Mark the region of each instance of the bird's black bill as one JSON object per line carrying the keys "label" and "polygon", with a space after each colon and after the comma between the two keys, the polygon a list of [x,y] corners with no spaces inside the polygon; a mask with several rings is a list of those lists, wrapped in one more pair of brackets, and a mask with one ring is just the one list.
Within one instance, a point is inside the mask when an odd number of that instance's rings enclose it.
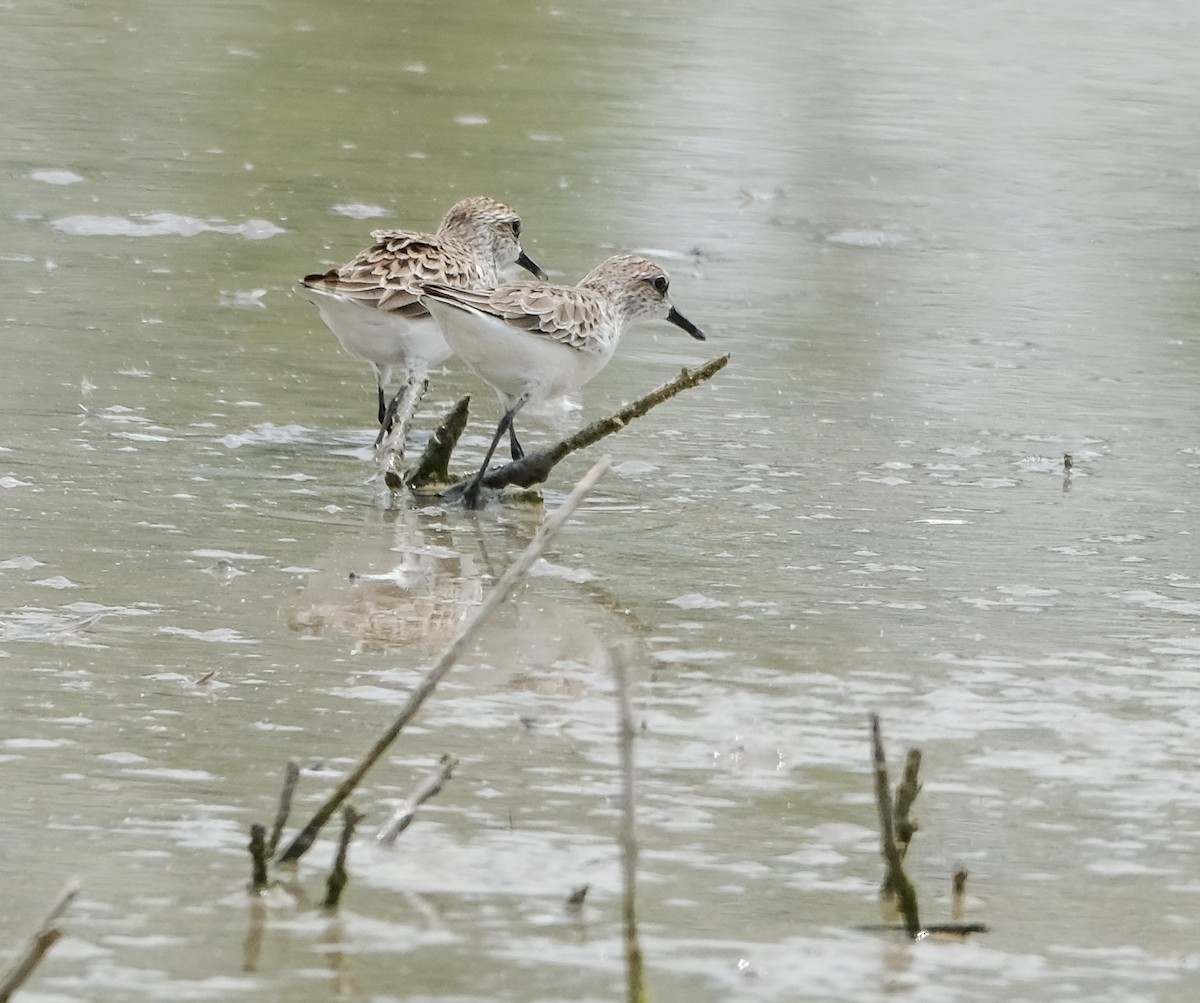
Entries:
{"label": "bird's black bill", "polygon": [[547,281],[548,277],[541,269],[526,253],[522,251],[519,256],[516,263],[530,272],[538,278]]}
{"label": "bird's black bill", "polygon": [[672,307],[666,319],[680,328],[698,340],[706,340],[705,336],[703,332],[673,307]]}

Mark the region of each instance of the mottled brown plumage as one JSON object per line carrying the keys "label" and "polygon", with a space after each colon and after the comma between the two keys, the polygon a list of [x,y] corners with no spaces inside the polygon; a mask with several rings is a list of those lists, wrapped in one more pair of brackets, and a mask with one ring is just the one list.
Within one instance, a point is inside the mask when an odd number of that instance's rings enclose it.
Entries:
{"label": "mottled brown plumage", "polygon": [[317,307],[323,320],[348,352],[368,362],[376,374],[381,424],[386,410],[385,388],[395,367],[413,375],[445,360],[452,353],[419,297],[426,283],[434,282],[453,288],[484,288],[499,283],[502,268],[514,262],[541,276],[540,270],[524,253],[519,245],[520,219],[510,207],[483,195],[462,200],[448,211],[435,234],[398,230],[377,230],[372,233],[374,244],[340,267],[303,277],[296,290]]}
{"label": "mottled brown plumage", "polygon": [[617,255],[600,264],[575,286],[529,281],[507,283],[491,289],[462,290],[432,282],[425,285],[421,300],[430,309],[451,348],[475,374],[496,390],[505,411],[477,479],[465,497],[469,506],[478,500],[478,485],[502,433],[508,429],[514,460],[523,454],[512,427],[515,415],[526,403],[564,396],[584,385],[607,365],[629,323],[644,316],[665,318],[700,340],[705,336],[672,306],[667,296],[669,277],[655,262],[635,255]]}

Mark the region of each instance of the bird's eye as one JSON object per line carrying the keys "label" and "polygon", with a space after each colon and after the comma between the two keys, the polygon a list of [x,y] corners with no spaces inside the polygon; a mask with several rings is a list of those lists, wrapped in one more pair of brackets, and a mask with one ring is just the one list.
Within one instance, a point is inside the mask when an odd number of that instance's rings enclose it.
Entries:
{"label": "bird's eye", "polygon": [[521,231],[521,224],[519,220],[513,220],[511,226],[513,237],[519,239]]}
{"label": "bird's eye", "polygon": [[661,294],[666,294],[668,287],[668,279],[664,276],[658,276],[653,281],[653,285],[656,291]]}

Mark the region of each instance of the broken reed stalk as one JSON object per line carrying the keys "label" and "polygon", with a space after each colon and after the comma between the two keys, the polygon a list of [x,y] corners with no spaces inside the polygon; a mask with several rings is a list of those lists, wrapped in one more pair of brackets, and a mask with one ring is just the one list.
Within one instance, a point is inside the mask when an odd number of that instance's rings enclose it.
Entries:
{"label": "broken reed stalk", "polygon": [[903,778],[896,791],[894,813],[894,825],[902,857],[906,854],[908,846],[919,827],[916,821],[910,818],[910,811],[920,791],[919,772],[921,761],[921,753],[919,749],[910,749],[907,753]]}
{"label": "broken reed stalk", "polygon": [[7,1003],[13,995],[30,977],[46,953],[60,938],[63,932],[59,921],[80,890],[79,882],[73,878],[63,889],[25,948],[0,979],[0,1003]]}
{"label": "broken reed stalk", "polygon": [[[893,830],[901,860],[906,857],[913,836],[920,826],[910,815],[911,809],[920,790],[919,771],[921,760],[921,752],[917,749],[910,749],[906,756],[903,778],[896,791],[893,810]],[[892,871],[888,869],[881,887],[881,895],[886,899],[895,899],[896,891],[892,884]]]}
{"label": "broken reed stalk", "polygon": [[385,845],[391,845],[402,832],[412,823],[420,806],[426,801],[438,794],[459,763],[459,759],[443,753],[438,764],[420,783],[410,796],[397,807],[387,822],[379,831],[375,837],[376,842]]}
{"label": "broken reed stalk", "polygon": [[[708,380],[728,364],[730,354],[715,358],[694,369],[683,368],[679,376],[608,416],[592,423],[573,435],[546,449],[526,454],[522,459],[491,470],[484,475],[482,485],[488,489],[499,490],[509,485],[528,487],[545,482],[553,468],[570,454],[586,447],[623,428],[631,421],[646,414],[651,409],[685,390],[693,388]],[[460,496],[465,487],[473,481],[473,476],[457,482],[442,495],[451,500]]]}
{"label": "broken reed stalk", "polygon": [[[459,399],[441,421],[429,439],[415,467],[404,479],[404,483],[413,491],[418,491],[431,485],[450,483],[449,464],[454,449],[466,426],[468,419],[470,395]],[[389,487],[397,487],[389,482]]]}
{"label": "broken reed stalk", "polygon": [[874,786],[881,831],[881,848],[886,867],[885,887],[893,890],[898,908],[904,921],[905,930],[910,939],[916,939],[921,932],[916,891],[903,869],[902,857],[896,842],[893,815],[893,803],[881,735],[879,715],[871,714],[871,734],[873,757]]}
{"label": "broken reed stalk", "polygon": [[310,848],[320,830],[429,698],[475,637],[481,627],[538,559],[549,542],[584,499],[610,465],[611,459],[605,456],[589,470],[559,507],[547,517],[534,538],[505,573],[471,619],[451,641],[412,693],[398,715],[322,805],[307,825],[297,834],[277,860],[281,865],[295,862]]}
{"label": "broken reed stalk", "polygon": [[623,886],[622,907],[625,943],[627,1003],[645,1003],[643,958],[639,940],[636,907],[636,872],[638,852],[635,819],[635,796],[633,746],[635,734],[632,709],[629,696],[627,659],[622,649],[615,647],[609,649],[609,662],[615,680],[619,715],[619,729],[618,744],[622,786],[623,804],[619,836],[621,853]]}
{"label": "broken reed stalk", "polygon": [[322,906],[325,911],[330,912],[337,910],[342,892],[348,882],[348,874],[345,866],[348,847],[358,823],[366,816],[359,812],[351,805],[347,805],[343,812],[343,828],[333,866],[327,882],[327,894]]}
{"label": "broken reed stalk", "polygon": [[285,776],[276,815],[269,840],[266,846],[266,855],[268,859],[274,855],[290,813],[292,799],[299,780],[300,770],[298,763],[294,760],[289,760],[285,769]]}
{"label": "broken reed stalk", "polygon": [[251,894],[258,895],[265,891],[268,885],[268,876],[267,863],[269,856],[266,845],[266,827],[258,822],[251,826],[249,849],[252,860],[252,879],[250,888]]}

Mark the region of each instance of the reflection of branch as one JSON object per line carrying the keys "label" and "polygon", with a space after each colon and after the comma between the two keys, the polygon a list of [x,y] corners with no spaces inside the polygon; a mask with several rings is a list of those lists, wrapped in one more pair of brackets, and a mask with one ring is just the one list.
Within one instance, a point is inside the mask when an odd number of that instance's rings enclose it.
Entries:
{"label": "reflection of branch", "polygon": [[[546,481],[552,469],[567,456],[621,430],[633,419],[643,416],[654,407],[687,389],[691,389],[708,380],[728,364],[730,357],[727,353],[691,370],[684,368],[678,377],[625,406],[613,414],[592,423],[573,435],[546,449],[527,454],[521,459],[487,472],[482,479],[483,487],[498,490],[508,485],[529,487]],[[442,495],[447,500],[456,500],[472,480],[472,476],[457,483]]]}
{"label": "reflection of branch", "polygon": [[402,832],[412,823],[419,808],[425,801],[438,794],[458,763],[458,759],[443,753],[438,764],[421,782],[409,797],[396,808],[391,817],[376,835],[376,841],[385,845],[391,845]]}
{"label": "reflection of branch", "polygon": [[580,504],[611,463],[606,456],[589,470],[566,499],[545,521],[534,538],[509,568],[469,621],[449,644],[413,692],[399,714],[318,810],[311,820],[280,855],[278,863],[295,862],[310,848],[320,830],[415,715],[473,640],[484,622],[499,606],[537,560],[551,539]]}
{"label": "reflection of branch", "polygon": [[62,935],[62,928],[58,922],[79,891],[79,883],[73,879],[62,890],[39,928],[22,953],[13,963],[0,981],[0,1003],[6,1003],[31,975],[45,954]]}

